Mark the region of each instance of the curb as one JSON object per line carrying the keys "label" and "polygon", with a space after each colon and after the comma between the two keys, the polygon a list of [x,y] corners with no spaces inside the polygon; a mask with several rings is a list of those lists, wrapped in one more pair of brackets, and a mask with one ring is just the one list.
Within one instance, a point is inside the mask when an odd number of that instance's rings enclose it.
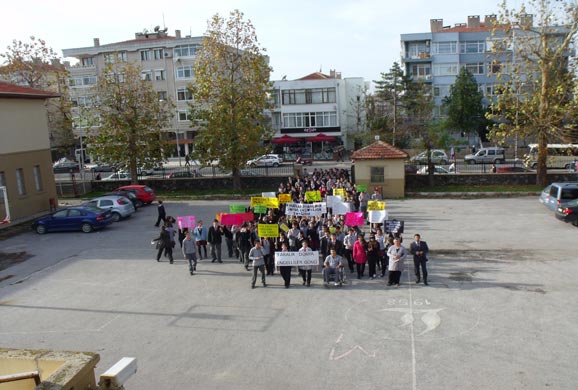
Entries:
{"label": "curb", "polygon": [[445,198],[465,199],[488,198],[512,198],[517,197],[540,196],[540,192],[438,192],[407,192],[405,197],[412,198],[430,198],[434,199]]}

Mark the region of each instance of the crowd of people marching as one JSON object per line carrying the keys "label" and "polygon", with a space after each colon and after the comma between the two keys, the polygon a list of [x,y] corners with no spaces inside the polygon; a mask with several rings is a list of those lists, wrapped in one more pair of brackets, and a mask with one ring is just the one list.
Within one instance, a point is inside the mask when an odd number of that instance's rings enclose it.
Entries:
{"label": "crowd of people marching", "polygon": [[[237,259],[247,271],[252,271],[251,288],[255,288],[259,271],[262,285],[266,287],[266,276],[273,276],[278,268],[283,279],[285,288],[289,288],[294,266],[275,266],[275,252],[301,252],[318,251],[325,284],[329,284],[331,275],[336,285],[345,282],[347,271],[351,277],[375,279],[387,277],[387,286],[399,286],[401,273],[408,254],[413,255],[416,283],[428,284],[426,267],[428,247],[417,233],[408,250],[403,246],[401,233],[386,232],[381,223],[372,223],[362,227],[345,225],[344,215],[333,215],[329,212],[316,216],[291,216],[285,214],[285,204],[280,204],[279,208],[269,208],[266,214],[255,214],[255,220],[245,222],[240,226],[222,226],[216,218],[208,229],[201,220],[193,229],[177,229],[174,218],[166,215],[163,203],[159,200],[157,226],[163,221],[160,234],[154,241],[157,245],[157,262],[164,255],[173,263],[173,249],[178,240],[184,258],[188,260],[190,274],[194,275],[199,260],[211,258],[212,262],[222,263],[222,243],[225,242],[228,257]],[[351,183],[348,170],[335,168],[327,170],[314,170],[309,174],[289,178],[280,184],[276,194],[289,194],[293,203],[305,203],[307,191],[319,191],[322,198],[334,194],[336,189],[343,189],[344,201],[350,203],[350,210],[367,214],[368,200],[383,200],[378,187],[370,195],[357,189],[355,184]],[[271,238],[259,237],[257,224],[279,224],[279,237]],[[297,266],[302,286],[311,287],[312,273],[315,267],[311,265]]]}

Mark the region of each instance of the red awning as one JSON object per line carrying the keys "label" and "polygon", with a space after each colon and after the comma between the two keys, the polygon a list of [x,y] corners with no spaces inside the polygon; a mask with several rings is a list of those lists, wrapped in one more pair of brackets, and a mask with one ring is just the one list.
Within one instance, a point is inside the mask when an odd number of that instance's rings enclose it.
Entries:
{"label": "red awning", "polygon": [[335,137],[326,135],[322,133],[320,133],[312,137],[307,139],[308,142],[334,142],[338,140]]}
{"label": "red awning", "polygon": [[292,144],[300,142],[300,139],[293,137],[292,137],[288,135],[284,135],[284,136],[277,138],[273,139],[271,142],[271,143],[276,144]]}

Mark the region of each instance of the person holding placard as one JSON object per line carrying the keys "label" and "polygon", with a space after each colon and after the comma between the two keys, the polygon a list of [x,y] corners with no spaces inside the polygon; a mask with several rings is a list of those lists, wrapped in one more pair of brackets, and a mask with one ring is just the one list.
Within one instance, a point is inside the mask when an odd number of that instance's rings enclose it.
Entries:
{"label": "person holding placard", "polygon": [[[312,271],[313,266],[309,265],[303,265],[298,267],[298,268],[303,280],[303,286],[307,285],[307,287],[310,287],[311,283],[311,279]],[[306,239],[302,241],[302,246],[299,250],[299,252],[310,252],[313,250],[309,247],[309,243]]]}
{"label": "person holding placard", "polygon": [[251,249],[248,256],[251,261],[252,259],[253,271],[251,284],[251,288],[254,289],[255,287],[257,276],[257,272],[260,271],[261,273],[261,279],[263,287],[267,286],[266,282],[265,269],[265,254],[262,247],[261,240],[256,239],[254,243],[255,246]]}
{"label": "person holding placard", "polygon": [[[290,287],[291,276],[292,270],[292,266],[281,266],[279,267],[281,275],[284,281],[284,285],[286,289]],[[289,252],[289,249],[287,240],[281,240],[280,249],[281,252]]]}

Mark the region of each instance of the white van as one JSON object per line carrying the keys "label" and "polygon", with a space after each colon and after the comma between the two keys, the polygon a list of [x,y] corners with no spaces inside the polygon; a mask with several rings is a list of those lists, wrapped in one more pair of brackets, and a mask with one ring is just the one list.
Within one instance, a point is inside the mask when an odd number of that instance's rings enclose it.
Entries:
{"label": "white van", "polygon": [[503,148],[495,147],[481,148],[477,153],[473,154],[466,155],[464,159],[465,163],[473,164],[484,163],[505,163],[505,152]]}

